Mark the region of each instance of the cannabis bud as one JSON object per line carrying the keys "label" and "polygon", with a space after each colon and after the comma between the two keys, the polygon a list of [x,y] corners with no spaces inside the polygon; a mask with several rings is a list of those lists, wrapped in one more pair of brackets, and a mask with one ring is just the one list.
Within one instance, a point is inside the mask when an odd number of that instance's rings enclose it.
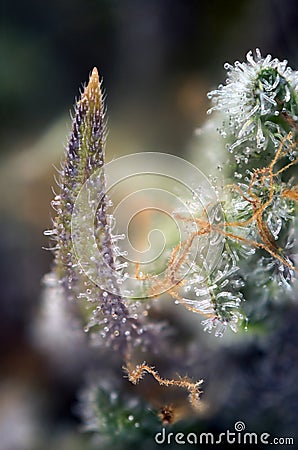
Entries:
{"label": "cannabis bud", "polygon": [[[60,191],[55,197],[52,204],[57,214],[53,222],[53,229],[44,233],[52,236],[56,244],[53,248],[55,254],[54,271],[59,283],[63,286],[66,297],[84,299],[92,305],[93,311],[84,331],[96,326],[100,329],[99,335],[116,348],[127,349],[128,343],[140,344],[140,335],[146,334],[144,327],[135,315],[130,314],[128,306],[120,290],[121,274],[118,261],[119,253],[115,244],[122,237],[112,235],[111,217],[108,213],[110,202],[106,194],[106,186],[104,169],[105,159],[104,151],[106,134],[105,111],[102,92],[97,69],[94,67],[89,81],[75,107],[75,111],[71,133],[66,150],[65,159],[60,172],[60,179],[58,183]],[[85,255],[90,259],[83,262],[79,260],[74,243],[74,239],[79,240],[78,232],[89,234],[92,238],[84,250]],[[106,280],[101,284],[96,284],[88,275],[89,266],[96,269],[99,280]],[[85,202],[78,216],[76,212],[78,207],[78,199],[81,192],[86,192]],[[95,257],[91,251],[94,247],[100,257],[94,261]],[[94,217],[89,215],[94,211]]]}

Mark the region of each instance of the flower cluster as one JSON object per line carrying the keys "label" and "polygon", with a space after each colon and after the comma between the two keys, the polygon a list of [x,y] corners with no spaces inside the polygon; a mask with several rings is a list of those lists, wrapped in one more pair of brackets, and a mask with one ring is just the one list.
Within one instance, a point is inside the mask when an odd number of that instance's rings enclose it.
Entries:
{"label": "flower cluster", "polygon": [[221,111],[224,117],[221,133],[224,137],[229,136],[231,153],[235,151],[235,161],[228,161],[226,171],[230,183],[223,187],[220,200],[223,217],[216,225],[197,207],[198,214],[194,224],[199,225],[198,238],[203,234],[212,239],[212,232],[226,240],[220,261],[210,274],[204,273],[206,260],[196,268],[193,264],[192,269],[185,278],[182,286],[172,290],[172,297],[192,311],[204,315],[203,325],[205,330],[211,332],[214,328],[216,336],[221,336],[228,327],[235,331],[243,321],[244,315],[240,309],[244,295],[248,303],[254,303],[256,298],[261,297],[267,301],[277,297],[285,290],[284,298],[290,297],[294,291],[295,275],[294,241],[297,194],[297,187],[295,178],[291,172],[297,162],[297,94],[298,74],[287,67],[287,61],[280,62],[269,55],[264,59],[257,48],[255,60],[250,51],[247,56],[247,62],[242,63],[236,62],[234,66],[227,64],[228,76],[226,83],[210,93],[214,105],[209,112],[216,110]]}
{"label": "flower cluster", "polygon": [[275,148],[279,146],[281,136],[290,130],[292,120],[297,121],[297,103],[298,73],[287,66],[287,60],[281,61],[268,55],[264,59],[257,48],[255,58],[250,50],[247,55],[247,62],[236,61],[234,65],[226,63],[227,76],[226,83],[209,93],[208,97],[213,100],[214,105],[208,112],[210,113],[215,110],[223,113],[226,117],[220,132],[225,137],[232,136],[232,142],[228,145],[231,152],[235,151],[235,155],[247,164],[249,157],[267,149],[272,143]]}
{"label": "flower cluster", "polygon": [[226,249],[223,253],[215,270],[210,274],[203,276],[201,270],[199,276],[195,271],[190,274],[183,289],[183,297],[176,297],[176,303],[184,304],[189,310],[203,315],[206,317],[202,322],[205,331],[211,332],[215,329],[215,335],[219,337],[223,335],[227,327],[236,332],[243,320],[243,316],[239,309],[240,305],[243,300],[243,295],[240,289],[244,284],[243,280],[239,274],[239,268],[236,263],[236,258],[229,250],[226,243]]}
{"label": "flower cluster", "polygon": [[235,162],[228,162],[226,174],[230,179],[230,183],[226,187],[223,201],[226,223],[226,235],[230,241],[230,245],[239,257],[240,272],[244,277],[249,270],[254,281],[247,281],[246,298],[253,304],[255,298],[262,298],[267,301],[279,297],[291,297],[295,289],[295,227],[297,196],[297,181],[294,176],[294,167],[297,162],[297,153],[298,73],[287,67],[287,61],[280,62],[269,55],[263,58],[257,48],[255,59],[251,51],[247,55],[247,62],[224,65],[228,72],[227,82],[208,94],[214,105],[209,111],[219,111],[225,116],[220,133],[229,140],[229,148],[235,157]]}

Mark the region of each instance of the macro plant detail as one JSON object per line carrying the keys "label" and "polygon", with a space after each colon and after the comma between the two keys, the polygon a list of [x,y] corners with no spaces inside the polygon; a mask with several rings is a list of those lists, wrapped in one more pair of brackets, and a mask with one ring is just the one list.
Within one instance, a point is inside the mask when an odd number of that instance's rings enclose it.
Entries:
{"label": "macro plant detail", "polygon": [[295,118],[297,114],[297,73],[287,66],[287,60],[281,61],[268,55],[264,59],[257,48],[255,58],[250,50],[247,54],[247,62],[236,61],[234,66],[228,63],[224,66],[227,71],[226,85],[220,85],[216,90],[209,92],[208,97],[213,100],[214,105],[208,112],[210,113],[215,110],[223,112],[227,117],[221,129],[221,134],[225,137],[232,135],[233,142],[228,146],[231,152],[235,151],[235,156],[247,163],[250,155],[259,153],[271,147],[278,147],[280,143],[280,138],[290,131],[295,124]]}
{"label": "macro plant detail", "polygon": [[[60,180],[58,184],[61,190],[60,194],[56,195],[52,204],[58,214],[53,222],[54,226],[53,230],[46,231],[46,235],[52,235],[57,244],[53,249],[55,253],[54,271],[59,281],[63,285],[65,296],[75,298],[84,298],[93,305],[93,311],[86,326],[86,330],[95,325],[102,326],[101,336],[106,338],[107,343],[113,341],[113,346],[118,347],[125,351],[128,342],[138,342],[138,336],[145,330],[129,312],[126,304],[119,291],[117,280],[117,266],[117,258],[115,252],[115,242],[122,237],[112,235],[107,212],[108,201],[105,195],[105,181],[104,174],[100,172],[96,180],[97,194],[96,212],[91,232],[95,235],[94,245],[100,249],[104,259],[99,261],[96,268],[101,277],[109,280],[107,291],[104,286],[93,284],[89,278],[85,276],[84,267],[79,266],[73,245],[74,236],[71,227],[71,219],[74,209],[76,200],[84,184],[96,170],[104,166],[104,151],[106,128],[105,128],[103,99],[97,69],[93,69],[88,85],[84,90],[75,110],[72,132],[68,143],[65,162],[60,172]],[[86,216],[79,225],[84,229]],[[124,340],[116,340],[120,334]]]}
{"label": "macro plant detail", "polygon": [[190,402],[194,408],[198,408],[200,405],[199,400],[201,392],[199,388],[203,381],[201,380],[193,382],[186,377],[181,378],[177,380],[173,380],[161,378],[157,371],[152,367],[147,365],[145,361],[144,363],[138,365],[134,368],[129,366],[123,368],[128,374],[128,378],[133,384],[137,384],[144,376],[145,373],[151,374],[154,379],[158,382],[160,386],[164,386],[168,387],[171,386],[175,386],[180,387],[186,389],[189,393],[189,398]]}
{"label": "macro plant detail", "polygon": [[209,93],[214,105],[208,112],[216,111],[222,115],[223,124],[219,130],[225,141],[230,157],[224,169],[227,181],[223,189],[223,206],[226,222],[226,232],[231,250],[236,254],[243,281],[246,299],[246,306],[252,316],[259,311],[259,304],[281,298],[287,299],[294,296],[297,270],[295,266],[295,246],[297,199],[297,180],[295,176],[295,166],[297,162],[297,91],[298,73],[287,66],[287,60],[281,62],[268,55],[263,58],[258,48],[254,57],[251,51],[247,55],[247,62],[224,65],[227,72],[226,84]]}
{"label": "macro plant detail", "polygon": [[[224,183],[219,175],[214,187],[194,165],[172,155],[154,153],[130,155],[108,163],[105,159],[106,126],[104,102],[97,69],[93,69],[89,81],[75,107],[72,129],[58,181],[59,192],[51,203],[56,212],[52,229],[44,232],[54,240],[54,263],[51,275],[45,279],[45,294],[52,295],[55,285],[66,302],[76,300],[83,330],[91,335],[97,346],[110,348],[118,354],[129,381],[137,385],[146,372],[161,386],[181,388],[187,391],[194,410],[200,411],[201,381],[192,381],[189,377],[163,378],[150,364],[138,362],[148,353],[149,358],[167,351],[167,321],[155,311],[155,304],[165,299],[201,317],[202,329],[220,338],[229,329],[236,333],[242,328],[249,329],[249,321],[259,309],[258,301],[268,304],[275,299],[286,303],[293,295],[296,281],[295,240],[298,191],[295,169],[298,159],[297,151],[298,73],[287,67],[287,61],[280,62],[269,55],[263,58],[257,48],[255,57],[249,52],[245,63],[225,64],[228,77],[225,84],[208,93],[214,104],[209,111],[221,115],[223,122],[220,131],[224,149],[230,155],[223,167]],[[106,392],[106,386],[99,389],[103,405],[113,404]],[[128,228],[133,223],[133,233],[142,244],[139,250]],[[159,231],[160,240],[152,240],[152,231]],[[143,229],[148,231],[146,238],[137,236]],[[173,362],[172,372],[177,373]],[[101,415],[99,403],[97,415]]]}

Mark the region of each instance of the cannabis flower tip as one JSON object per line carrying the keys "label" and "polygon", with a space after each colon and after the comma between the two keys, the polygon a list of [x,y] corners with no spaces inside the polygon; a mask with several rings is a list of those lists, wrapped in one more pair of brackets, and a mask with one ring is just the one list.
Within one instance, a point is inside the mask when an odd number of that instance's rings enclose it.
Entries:
{"label": "cannabis flower tip", "polygon": [[228,117],[228,121],[223,123],[220,132],[224,138],[230,134],[236,139],[230,147],[231,152],[237,147],[244,143],[250,149],[250,153],[254,152],[255,146],[257,152],[266,149],[271,141],[276,148],[280,141],[277,137],[287,132],[287,120],[292,119],[297,120],[298,109],[297,100],[298,73],[287,66],[287,60],[281,61],[268,55],[263,58],[259,49],[255,50],[255,58],[250,50],[246,56],[247,62],[236,61],[233,65],[225,63],[224,67],[227,71],[227,78],[225,84],[208,93],[208,98],[212,99],[213,107],[207,112],[219,111]]}

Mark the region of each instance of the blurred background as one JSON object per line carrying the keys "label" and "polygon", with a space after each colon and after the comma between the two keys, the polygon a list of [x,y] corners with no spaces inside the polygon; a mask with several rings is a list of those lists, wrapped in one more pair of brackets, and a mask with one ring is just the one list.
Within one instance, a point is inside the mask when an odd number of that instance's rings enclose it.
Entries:
{"label": "blurred background", "polygon": [[[57,369],[46,353],[37,346],[32,329],[39,313],[42,277],[50,268],[52,256],[41,247],[48,245],[43,233],[50,225],[54,167],[63,157],[63,150],[71,124],[69,113],[83,83],[87,81],[92,67],[97,66],[103,79],[107,97],[109,137],[106,151],[108,160],[134,151],[162,151],[198,161],[205,155],[193,154],[196,147],[195,129],[203,125],[208,107],[206,93],[224,79],[223,62],[243,60],[248,50],[259,46],[263,54],[270,53],[280,59],[287,59],[292,69],[298,66],[297,34],[298,10],[296,0],[170,0],[54,0],[50,2],[1,0],[0,81],[0,185],[1,189],[0,206],[1,299],[0,324],[1,365],[0,384],[0,446],[2,450],[53,449],[86,449],[86,437],[78,434],[79,419],[73,410],[84,373]],[[273,429],[280,425],[280,433],[294,433],[298,420],[298,395],[294,380],[298,364],[296,323],[297,309],[293,304],[289,313],[285,312],[275,336],[275,350],[263,343],[252,342],[245,347],[232,350],[226,345],[226,359],[217,366],[229,365],[231,384],[238,387],[234,407],[228,395],[210,419],[219,429],[241,419],[252,425],[265,423]]]}

